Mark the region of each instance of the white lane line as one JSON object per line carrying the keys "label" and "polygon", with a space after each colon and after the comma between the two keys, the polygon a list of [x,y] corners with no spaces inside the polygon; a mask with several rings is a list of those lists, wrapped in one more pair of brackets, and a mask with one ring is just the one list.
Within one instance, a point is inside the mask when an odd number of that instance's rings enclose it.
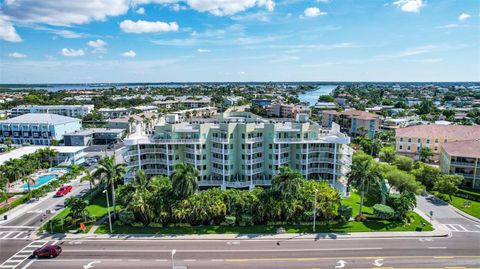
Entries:
{"label": "white lane line", "polygon": [[461,225],[458,225],[459,228],[465,230],[463,231],[468,231],[466,228]]}
{"label": "white lane line", "polygon": [[448,248],[444,246],[441,246],[437,247],[428,247],[428,249],[444,249]]}
{"label": "white lane line", "polygon": [[33,259],[23,267],[22,268],[22,269],[26,269],[33,263],[38,259],[35,258]]}
{"label": "white lane line", "polygon": [[161,262],[166,262],[169,260],[165,259],[157,259],[154,261]]}
{"label": "white lane line", "polygon": [[197,260],[195,259],[184,259],[184,262],[194,262]]}
{"label": "white lane line", "polygon": [[222,262],[225,260],[223,259],[211,259],[212,262]]}
{"label": "white lane line", "polygon": [[60,240],[57,240],[53,242],[52,245],[56,245],[59,241]]}
{"label": "white lane line", "polygon": [[17,238],[25,232],[19,232],[16,236],[12,237],[15,239]]}
{"label": "white lane line", "polygon": [[27,229],[31,228],[29,229],[35,229],[38,227],[32,226],[0,226],[0,229],[5,228],[12,228],[20,229],[22,228]]}
{"label": "white lane line", "polygon": [[[371,248],[335,248],[323,249],[319,248],[299,249],[253,249],[231,250],[218,250],[220,249],[208,250],[204,249],[198,250],[179,250],[176,252],[189,253],[198,253],[200,252],[205,253],[216,252],[214,253],[235,252],[282,252],[315,251],[336,251],[353,250],[351,251],[358,250],[381,250],[384,248],[378,247]],[[142,250],[143,249],[102,249],[101,252],[138,252],[165,253],[169,253],[172,251],[170,250],[146,249]],[[83,252],[95,252],[95,250],[85,249],[79,249],[77,250],[63,250],[63,252],[76,252],[74,253]]]}
{"label": "white lane line", "polygon": [[[36,260],[36,262],[56,262],[60,263],[65,262],[89,262],[93,260],[91,259],[53,259],[55,260],[47,259],[38,259],[40,260]],[[109,262],[120,262],[123,260],[121,259],[95,259],[96,261]]]}
{"label": "white lane line", "polygon": [[127,259],[128,262],[138,262],[141,260],[139,259]]}

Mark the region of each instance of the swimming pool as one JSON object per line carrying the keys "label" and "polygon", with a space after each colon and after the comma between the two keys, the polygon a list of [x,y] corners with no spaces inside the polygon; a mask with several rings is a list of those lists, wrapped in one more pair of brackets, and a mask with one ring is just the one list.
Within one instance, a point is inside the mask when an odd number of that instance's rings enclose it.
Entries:
{"label": "swimming pool", "polygon": [[[59,176],[56,174],[48,174],[37,177],[35,180],[35,184],[30,185],[30,188],[33,189],[37,188],[47,183],[53,179],[57,178]],[[28,185],[26,184],[25,184],[21,186],[21,188],[26,189],[28,189]]]}

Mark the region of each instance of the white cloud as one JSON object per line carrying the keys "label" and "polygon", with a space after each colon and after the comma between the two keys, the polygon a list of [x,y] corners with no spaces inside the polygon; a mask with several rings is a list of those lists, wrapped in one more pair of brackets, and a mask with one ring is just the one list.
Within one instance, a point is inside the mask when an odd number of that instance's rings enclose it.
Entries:
{"label": "white cloud", "polygon": [[93,49],[92,53],[106,53],[106,47],[107,43],[104,41],[100,39],[96,39],[98,40],[92,40],[88,42],[87,41],[87,45]]}
{"label": "white cloud", "polygon": [[21,37],[18,34],[12,24],[8,19],[8,17],[0,15],[0,39],[11,42],[19,42],[23,41]]}
{"label": "white cloud", "polygon": [[438,29],[444,29],[459,28],[465,27],[465,25],[453,24],[446,24],[448,25],[443,25],[435,27]]}
{"label": "white cloud", "polygon": [[12,52],[14,53],[9,53],[8,56],[12,58],[26,58],[27,56],[27,55],[17,52]]}
{"label": "white cloud", "polygon": [[144,15],[145,13],[145,9],[143,7],[141,7],[139,8],[135,11],[138,15],[139,14]]}
{"label": "white cloud", "polygon": [[331,1],[329,0],[316,0],[316,2],[321,3],[328,3]]}
{"label": "white cloud", "polygon": [[126,57],[130,57],[132,58],[136,56],[136,55],[135,51],[131,50],[124,52],[121,54],[121,56]]}
{"label": "white cloud", "polygon": [[272,0],[187,0],[186,2],[191,8],[200,12],[208,12],[216,16],[221,16],[232,15],[239,12],[245,11],[245,10],[256,6],[259,7],[265,7],[268,11],[273,11],[276,3]]}
{"label": "white cloud", "polygon": [[322,12],[319,8],[315,7],[309,7],[304,10],[304,16],[309,17],[313,17],[325,15],[327,14],[326,12]]}
{"label": "white cloud", "polygon": [[472,16],[466,13],[463,13],[459,15],[458,20],[460,21],[464,21],[470,18]]}
{"label": "white cloud", "polygon": [[393,4],[400,8],[400,9],[405,12],[409,12],[418,13],[419,12],[421,8],[425,6],[425,3],[422,1],[424,0],[398,0],[394,2],[393,3]]}
{"label": "white cloud", "polygon": [[187,7],[182,5],[176,4],[175,3],[172,7],[172,10],[177,11],[177,12],[181,10],[186,10],[187,8]]}
{"label": "white cloud", "polygon": [[176,22],[171,22],[169,23],[157,21],[153,22],[141,20],[136,21],[125,20],[120,23],[120,28],[123,32],[132,33],[146,33],[161,32],[178,31],[179,27]]}
{"label": "white cloud", "polygon": [[68,30],[55,30],[52,32],[64,38],[72,39],[75,38],[80,38],[84,36],[83,34],[78,33]]}
{"label": "white cloud", "polygon": [[78,49],[78,50],[66,48],[64,48],[61,50],[61,54],[64,56],[69,57],[74,57],[83,56],[85,54],[83,50],[84,49]]}
{"label": "white cloud", "polygon": [[40,23],[59,26],[68,26],[74,24],[85,24],[94,21],[104,21],[109,16],[118,16],[126,13],[130,6],[130,0],[84,0],[80,1],[62,0],[8,0],[3,2],[2,12],[9,17],[14,22],[19,22],[25,24],[33,24]]}
{"label": "white cloud", "polygon": [[212,51],[208,49],[199,48],[198,47],[197,52],[201,53],[205,53],[210,52]]}

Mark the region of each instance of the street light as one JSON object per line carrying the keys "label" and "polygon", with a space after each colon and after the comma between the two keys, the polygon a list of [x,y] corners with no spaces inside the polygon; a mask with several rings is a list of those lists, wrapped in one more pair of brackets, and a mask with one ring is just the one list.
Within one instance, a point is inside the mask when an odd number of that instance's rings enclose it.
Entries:
{"label": "street light", "polygon": [[314,207],[313,222],[313,231],[315,234],[315,228],[316,224],[315,226],[316,220],[316,208],[317,192],[319,190],[315,189],[314,200]]}
{"label": "street light", "polygon": [[172,269],[175,269],[174,260],[174,256],[176,252],[176,249],[173,249],[171,252],[171,259]]}
{"label": "street light", "polygon": [[109,202],[108,193],[106,189],[101,192],[105,193],[107,202],[107,208],[109,223],[110,234],[112,234],[112,226],[110,212]]}

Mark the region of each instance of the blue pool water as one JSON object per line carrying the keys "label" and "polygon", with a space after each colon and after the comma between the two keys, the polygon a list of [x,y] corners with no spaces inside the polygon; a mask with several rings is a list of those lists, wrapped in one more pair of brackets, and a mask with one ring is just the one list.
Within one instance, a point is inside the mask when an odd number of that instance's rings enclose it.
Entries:
{"label": "blue pool water", "polygon": [[[43,175],[39,177],[38,176],[35,180],[36,183],[31,185],[30,186],[31,189],[37,188],[47,183],[58,176],[57,174],[46,174],[48,175]],[[25,184],[21,186],[21,188],[26,189],[28,189],[28,185],[26,184]]]}

